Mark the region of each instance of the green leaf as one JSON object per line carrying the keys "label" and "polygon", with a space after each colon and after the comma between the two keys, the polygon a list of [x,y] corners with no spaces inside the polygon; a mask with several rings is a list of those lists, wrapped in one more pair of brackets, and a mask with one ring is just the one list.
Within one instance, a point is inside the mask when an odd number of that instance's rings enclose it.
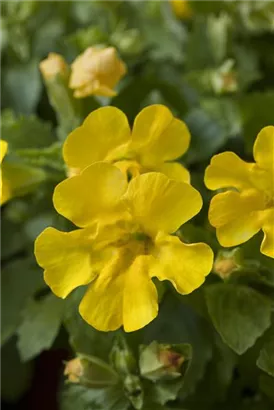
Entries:
{"label": "green leaf", "polygon": [[239,107],[241,112],[243,124],[243,130],[247,152],[252,153],[253,145],[257,135],[262,128],[269,125],[274,125],[273,113],[274,101],[274,90],[270,90],[266,92],[257,92],[247,94],[243,96],[239,99]]}
{"label": "green leaf", "polygon": [[50,348],[52,345],[58,333],[62,321],[64,306],[64,302],[62,299],[58,298],[52,294],[49,294],[39,301],[30,300],[23,312],[23,319],[17,331],[18,339],[17,345],[19,350],[20,356],[23,361],[27,361],[36,356],[41,352]]}
{"label": "green leaf", "polygon": [[271,376],[274,377],[274,333],[266,342],[263,347],[261,351],[258,359],[257,362],[258,367],[260,368]]}
{"label": "green leaf", "polygon": [[3,84],[3,100],[5,101],[5,105],[11,107],[15,112],[23,114],[30,114],[34,112],[37,105],[42,87],[38,66],[40,62],[35,59],[26,64],[19,64],[11,66],[3,73],[4,77]]}
{"label": "green leaf", "polygon": [[26,246],[26,242],[27,238],[23,231],[23,227],[19,224],[16,224],[10,221],[2,215],[1,226],[2,243],[1,244],[1,259],[4,260],[9,258],[17,253],[21,252]]}
{"label": "green leaf", "polygon": [[34,367],[32,362],[24,363],[21,362],[18,351],[16,347],[16,341],[15,337],[10,340],[2,347],[1,352],[1,371],[3,376],[1,382],[1,399],[5,402],[14,404],[19,401],[22,397],[31,387],[33,381],[34,371]]}
{"label": "green leaf", "polygon": [[105,360],[107,359],[113,344],[115,332],[111,332],[107,333],[98,331],[83,320],[79,313],[78,308],[81,300],[86,289],[84,288],[78,288],[68,297],[66,303],[67,305],[65,313],[64,322],[66,328],[69,334],[69,341],[75,351],[83,354],[95,356]]}
{"label": "green leaf", "polygon": [[216,284],[206,288],[205,293],[208,310],[215,328],[219,333],[226,344],[239,354],[243,354],[247,349],[251,347],[270,325],[271,321],[271,304],[270,300],[251,288],[244,286],[228,284]]}
{"label": "green leaf", "polygon": [[18,117],[14,115],[13,111],[9,110],[5,110],[2,115],[1,130],[2,138],[8,142],[9,146],[9,151],[30,148],[37,148],[46,147],[54,142],[54,137],[50,123],[41,121],[38,117],[32,115],[30,116],[20,116]]}
{"label": "green leaf", "polygon": [[188,164],[195,163],[209,158],[223,146],[227,139],[228,135],[225,130],[219,122],[213,119],[210,115],[200,108],[193,108],[184,119],[190,130],[191,136],[191,140],[190,147],[184,157],[184,161]]}
{"label": "green leaf", "polygon": [[118,384],[119,385],[106,389],[89,389],[79,386],[69,386],[62,394],[60,406],[60,410],[73,410],[77,409],[82,410],[128,410],[130,406],[129,401],[125,398],[123,390],[122,385]]}
{"label": "green leaf", "polygon": [[1,305],[2,303],[1,343],[5,343],[12,335],[20,322],[22,310],[29,298],[35,294],[35,292],[41,289],[45,286],[40,268],[32,258],[24,258],[20,259],[17,259],[2,268],[2,278],[1,282],[2,286],[1,292],[2,296]]}

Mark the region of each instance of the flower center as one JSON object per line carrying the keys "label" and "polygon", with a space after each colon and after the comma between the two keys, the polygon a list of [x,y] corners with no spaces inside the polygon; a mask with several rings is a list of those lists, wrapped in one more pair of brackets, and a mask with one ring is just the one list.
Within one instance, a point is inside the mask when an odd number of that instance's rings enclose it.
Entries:
{"label": "flower center", "polygon": [[126,159],[115,162],[114,165],[117,167],[125,174],[126,174],[129,181],[133,178],[141,174],[142,172],[142,168],[140,164],[137,161],[133,160],[129,160]]}

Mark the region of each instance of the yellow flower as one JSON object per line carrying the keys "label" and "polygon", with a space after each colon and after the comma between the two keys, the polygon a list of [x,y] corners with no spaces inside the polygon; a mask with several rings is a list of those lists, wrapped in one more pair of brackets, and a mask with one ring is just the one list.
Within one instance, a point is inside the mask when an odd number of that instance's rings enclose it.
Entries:
{"label": "yellow flower", "polygon": [[84,53],[78,56],[72,64],[71,68],[72,70],[69,85],[74,90],[74,97],[79,98],[86,97],[90,95],[94,95],[111,97],[116,95],[116,93],[113,89],[123,76],[126,74],[127,70],[126,65],[118,57],[116,49],[112,47],[104,48],[100,49],[100,48],[91,47],[86,49]]}
{"label": "yellow flower", "polygon": [[46,80],[56,77],[59,74],[63,76],[67,76],[68,74],[68,66],[66,62],[63,57],[59,54],[55,53],[49,53],[48,57],[42,61],[41,61],[39,66],[41,72],[43,76]]}
{"label": "yellow flower", "polygon": [[81,174],[67,179],[59,184],[55,190],[53,200],[56,210],[81,228],[68,233],[61,232],[53,228],[48,228],[36,239],[35,254],[39,265],[45,269],[44,277],[46,282],[57,296],[64,298],[76,287],[89,284],[87,291],[79,306],[80,315],[91,325],[101,331],[115,330],[124,324],[125,331],[134,331],[145,326],[158,315],[158,297],[156,288],[151,279],[156,276],[159,280],[169,280],[180,294],[186,294],[191,292],[203,283],[213,264],[213,252],[205,243],[184,244],[175,236],[171,236],[180,226],[198,213],[202,205],[201,196],[191,185],[173,180],[160,173],[149,173],[138,176],[128,183],[124,174],[113,165],[101,161],[86,168]]}
{"label": "yellow flower", "polygon": [[193,11],[190,4],[189,5],[190,2],[186,0],[170,0],[172,8],[176,16],[181,19],[188,19],[192,17],[193,13]]}
{"label": "yellow flower", "polygon": [[99,108],[88,115],[83,124],[72,132],[65,142],[63,152],[65,161],[69,168],[81,170],[98,161],[106,161],[114,164],[131,177],[150,171],[156,171],[161,172],[171,178],[186,182],[190,182],[190,174],[180,163],[170,162],[183,155],[188,148],[190,140],[190,134],[185,123],[173,117],[169,109],[162,105],[152,105],[143,109],[137,116],[131,132],[126,115],[117,108],[111,106]]}
{"label": "yellow flower", "polygon": [[209,212],[209,222],[217,229],[216,233],[220,244],[225,247],[229,247],[237,245],[247,241],[262,229],[264,233],[264,237],[261,247],[261,252],[270,257],[274,258],[274,126],[269,126],[262,129],[258,135],[254,145],[253,151],[255,163],[248,163],[242,160],[234,152],[225,152],[214,156],[205,172],[205,183],[208,188],[213,190],[227,188],[227,191],[216,195],[211,202]]}

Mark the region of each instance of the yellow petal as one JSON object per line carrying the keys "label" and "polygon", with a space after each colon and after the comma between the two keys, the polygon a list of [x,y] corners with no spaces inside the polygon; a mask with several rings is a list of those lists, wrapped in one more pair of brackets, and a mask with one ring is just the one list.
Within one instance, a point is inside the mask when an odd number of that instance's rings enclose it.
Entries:
{"label": "yellow petal", "polygon": [[4,140],[1,139],[0,142],[0,164],[2,163],[3,159],[5,156],[7,152],[8,148],[8,143]]}
{"label": "yellow petal", "polygon": [[250,175],[252,171],[254,165],[250,163],[250,164],[240,159],[235,153],[231,152],[225,152],[214,156],[211,160],[210,165],[206,168],[205,175],[205,184],[209,189],[214,190],[222,188],[233,187],[239,189],[243,189],[252,187],[252,183],[249,181]]}
{"label": "yellow petal", "polygon": [[171,233],[176,231],[181,225],[198,213],[202,206],[202,198],[198,191],[188,184],[169,179],[164,175],[160,173],[148,173],[136,177],[130,181],[125,197],[135,220],[141,224],[143,230],[149,234],[154,235],[159,231]]}
{"label": "yellow petal", "polygon": [[132,137],[131,149],[137,152],[143,166],[149,166],[153,164],[175,159],[181,156],[188,148],[190,141],[190,134],[187,127],[184,122],[178,119],[174,118],[172,114],[168,108],[162,105],[152,105],[143,109],[137,116],[134,122]]}
{"label": "yellow petal", "polygon": [[182,243],[178,237],[159,234],[156,239],[153,254],[157,261],[151,274],[161,280],[169,280],[180,294],[186,294],[190,293],[202,285],[206,277],[212,269],[214,256],[210,247],[204,243],[188,244]]}
{"label": "yellow petal", "polygon": [[212,225],[217,228],[216,234],[221,245],[227,247],[238,245],[248,240],[258,232],[261,228],[262,224],[260,216],[260,212],[264,207],[264,203],[263,198],[258,191],[249,190],[241,193],[230,191],[216,195],[211,202],[209,212],[209,220]]}
{"label": "yellow petal", "polygon": [[109,156],[111,155],[111,152],[128,141],[130,137],[130,130],[127,118],[123,112],[117,108],[108,106],[100,108],[89,114],[82,126],[74,130],[68,137],[64,144],[63,153],[65,161],[70,168],[78,168],[82,169],[96,162],[105,160]]}
{"label": "yellow petal", "polygon": [[254,158],[256,162],[261,168],[266,169],[270,169],[274,173],[274,126],[267,126],[261,130],[257,136],[256,140],[254,144],[253,152],[254,154]]}
{"label": "yellow petal", "polygon": [[97,279],[91,283],[79,306],[79,312],[85,321],[98,330],[103,331],[112,331],[117,329],[123,324],[123,300],[125,277],[126,270],[129,265],[129,261],[124,256],[123,252],[118,251],[116,255],[111,259],[101,271]]}
{"label": "yellow petal", "polygon": [[154,167],[154,171],[160,172],[166,175],[168,178],[173,179],[180,182],[184,182],[190,184],[190,174],[188,170],[182,165],[180,163],[174,162],[167,162],[160,165]]}
{"label": "yellow petal", "polygon": [[123,322],[125,331],[128,332],[135,331],[142,328],[152,321],[158,315],[158,297],[156,288],[150,278],[149,272],[150,272],[152,260],[153,260],[152,256],[146,255],[142,255],[136,257],[126,273],[125,278],[125,282],[123,302]]}
{"label": "yellow petal", "polygon": [[100,254],[92,253],[91,242],[89,239],[90,232],[87,230],[78,230],[67,233],[59,231],[53,228],[47,228],[37,238],[35,244],[35,254],[38,264],[45,269],[44,276],[45,281],[54,293],[58,296],[64,298],[74,289],[79,286],[87,284],[95,278],[97,271],[101,264]]}
{"label": "yellow petal", "polygon": [[263,227],[262,227],[264,234],[264,238],[261,245],[261,252],[265,255],[274,258],[274,208],[273,208],[263,212],[265,213]]}
{"label": "yellow petal", "polygon": [[54,206],[59,213],[80,227],[84,227],[90,225],[97,220],[102,219],[106,222],[117,215],[122,213],[124,209],[120,199],[127,187],[127,181],[125,177],[118,168],[108,163],[98,162],[85,169],[81,174],[67,179],[61,182],[55,189],[53,197]]}

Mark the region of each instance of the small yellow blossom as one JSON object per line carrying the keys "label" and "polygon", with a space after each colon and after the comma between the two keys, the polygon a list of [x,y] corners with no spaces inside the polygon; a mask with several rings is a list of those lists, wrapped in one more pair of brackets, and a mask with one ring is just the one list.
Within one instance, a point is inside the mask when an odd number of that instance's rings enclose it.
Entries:
{"label": "small yellow blossom", "polygon": [[190,1],[186,0],[170,0],[172,8],[176,16],[180,19],[189,19],[192,17],[193,13],[193,11],[190,4]]}
{"label": "small yellow blossom", "polygon": [[48,80],[57,76],[58,75],[67,76],[69,71],[67,63],[61,55],[56,53],[49,53],[48,57],[42,61],[41,62],[39,66],[42,74],[45,79]]}
{"label": "small yellow blossom", "polygon": [[235,246],[247,241],[262,229],[264,233],[264,238],[261,245],[261,252],[270,257],[274,258],[274,126],[267,126],[261,130],[256,139],[253,150],[255,163],[248,163],[242,160],[234,152],[225,152],[214,156],[205,172],[205,183],[208,188],[213,190],[227,188],[226,192],[218,193],[211,201],[209,212],[209,221],[216,229],[217,237],[221,245],[225,247]]}
{"label": "small yellow blossom", "polygon": [[184,182],[190,182],[189,172],[180,164],[172,161],[184,154],[188,148],[190,141],[190,134],[184,122],[174,117],[168,108],[162,105],[152,105],[143,109],[136,117],[131,131],[126,115],[118,108],[110,106],[99,108],[88,115],[83,124],[72,132],[65,142],[63,151],[64,159],[69,169],[83,170],[87,166],[99,161],[106,161],[114,164],[122,171],[133,177],[145,172],[154,171],[162,172],[169,177]]}
{"label": "small yellow blossom", "polygon": [[189,184],[172,180],[160,173],[149,173],[138,176],[127,183],[127,178],[116,166],[103,162],[98,162],[86,168],[79,175],[66,179],[55,188],[53,199],[56,210],[80,228],[68,233],[61,232],[53,228],[48,228],[37,238],[35,246],[35,255],[40,266],[45,269],[44,276],[46,282],[57,296],[64,298],[75,288],[82,285],[89,285],[79,307],[80,314],[91,325],[101,331],[115,330],[123,325],[126,332],[138,330],[146,325],[156,317],[158,312],[158,297],[156,288],[151,279],[156,276],[160,281],[169,280],[180,294],[190,293],[203,283],[213,264],[213,252],[205,243],[185,244],[176,236],[171,236],[181,225],[198,213],[202,205],[201,195]]}
{"label": "small yellow blossom", "polygon": [[86,97],[90,95],[94,95],[111,97],[116,95],[116,93],[113,89],[123,76],[126,74],[127,70],[126,65],[118,57],[116,49],[112,47],[104,48],[100,48],[90,47],[82,54],[77,57],[71,66],[72,71],[69,84],[70,88],[74,90],[74,97],[79,98]]}

